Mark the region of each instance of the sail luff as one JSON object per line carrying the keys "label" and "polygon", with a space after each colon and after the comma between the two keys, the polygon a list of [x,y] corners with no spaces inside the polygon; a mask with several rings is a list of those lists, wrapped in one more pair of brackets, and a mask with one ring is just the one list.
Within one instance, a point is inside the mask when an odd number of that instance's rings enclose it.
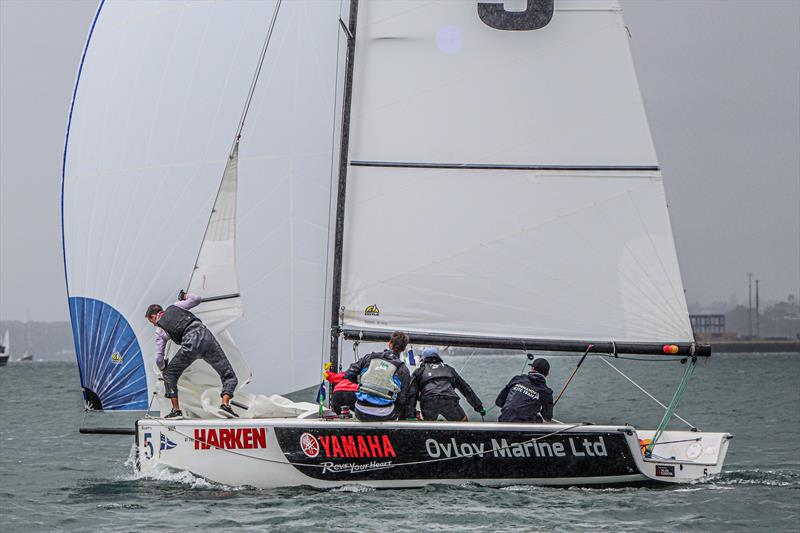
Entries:
{"label": "sail luff", "polygon": [[359,0],[351,0],[348,25],[348,46],[343,97],[342,118],[342,125],[340,141],[339,177],[338,181],[334,243],[334,259],[332,272],[331,293],[331,328],[330,361],[334,369],[339,370],[339,339],[342,280],[343,249],[345,222],[345,205],[349,150],[352,96],[355,56],[356,32]]}

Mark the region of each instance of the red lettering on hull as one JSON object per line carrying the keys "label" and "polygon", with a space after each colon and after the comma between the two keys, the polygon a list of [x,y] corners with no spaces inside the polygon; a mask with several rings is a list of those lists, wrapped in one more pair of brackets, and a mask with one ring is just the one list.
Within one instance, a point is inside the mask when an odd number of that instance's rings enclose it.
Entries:
{"label": "red lettering on hull", "polygon": [[[354,458],[369,459],[398,457],[388,435],[313,435],[309,433],[305,433],[301,436],[300,443],[301,450],[309,457],[332,458]],[[311,440],[319,445],[309,449],[308,445]],[[302,437],[306,439],[305,444]]]}
{"label": "red lettering on hull", "polygon": [[266,428],[210,428],[206,429],[194,429],[194,449],[208,449],[212,448],[229,449],[251,449],[266,448]]}

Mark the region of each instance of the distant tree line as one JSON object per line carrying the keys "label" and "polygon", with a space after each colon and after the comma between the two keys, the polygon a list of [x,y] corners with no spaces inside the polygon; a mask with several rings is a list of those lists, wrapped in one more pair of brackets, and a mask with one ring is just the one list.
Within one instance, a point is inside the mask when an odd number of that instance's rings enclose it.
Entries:
{"label": "distant tree line", "polygon": [[18,359],[28,348],[36,359],[51,359],[74,360],[74,350],[71,327],[69,322],[29,322],[26,330],[26,323],[21,321],[0,321],[0,341],[9,330],[11,354],[11,359]]}
{"label": "distant tree line", "polygon": [[768,306],[757,316],[753,307],[751,326],[748,326],[749,315],[747,306],[740,305],[725,313],[726,331],[735,332],[741,337],[746,337],[752,330],[752,335],[762,338],[800,338],[800,307],[796,299],[791,294],[788,300]]}

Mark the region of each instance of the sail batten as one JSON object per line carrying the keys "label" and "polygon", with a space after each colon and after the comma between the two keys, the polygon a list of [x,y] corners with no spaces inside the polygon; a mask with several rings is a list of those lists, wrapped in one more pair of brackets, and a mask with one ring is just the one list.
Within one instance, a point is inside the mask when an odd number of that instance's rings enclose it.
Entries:
{"label": "sail batten", "polygon": [[505,170],[542,170],[565,171],[595,171],[599,172],[618,171],[629,171],[633,172],[642,171],[656,171],[660,170],[658,166],[646,165],[627,165],[623,166],[601,165],[519,165],[495,163],[452,163],[418,162],[378,161],[361,161],[355,160],[350,162],[351,166],[370,167],[413,168],[446,169],[464,169]]}

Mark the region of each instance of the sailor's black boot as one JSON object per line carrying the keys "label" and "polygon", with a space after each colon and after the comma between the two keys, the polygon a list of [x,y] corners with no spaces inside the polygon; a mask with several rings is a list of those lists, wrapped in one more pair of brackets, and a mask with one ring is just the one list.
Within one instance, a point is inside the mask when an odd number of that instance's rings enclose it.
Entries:
{"label": "sailor's black boot", "polygon": [[238,416],[232,409],[229,405],[221,404],[220,406],[220,410],[221,410],[230,418],[237,417],[238,419]]}

